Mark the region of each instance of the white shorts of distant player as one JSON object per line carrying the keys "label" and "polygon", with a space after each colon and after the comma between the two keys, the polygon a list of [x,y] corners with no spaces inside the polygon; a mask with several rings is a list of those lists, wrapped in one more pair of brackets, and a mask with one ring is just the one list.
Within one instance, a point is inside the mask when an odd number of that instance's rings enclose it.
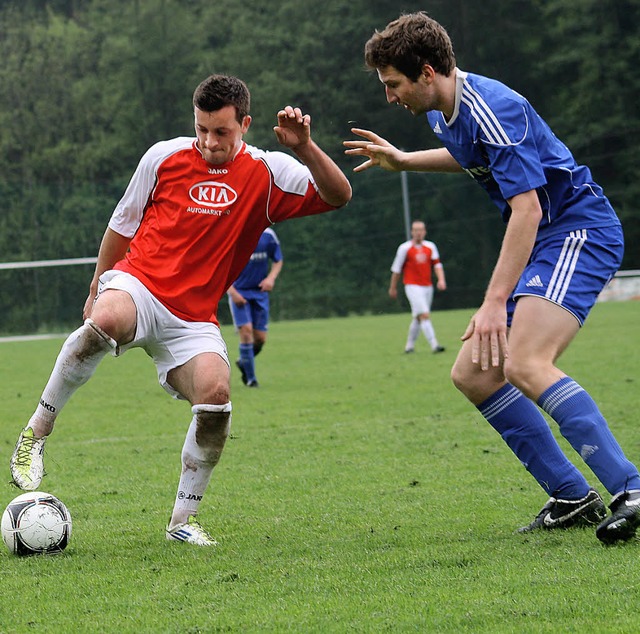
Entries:
{"label": "white shorts of distant player", "polygon": [[142,348],[154,361],[161,386],[176,399],[184,398],[167,383],[167,375],[170,370],[184,364],[199,354],[206,352],[218,353],[229,366],[227,349],[219,328],[211,322],[188,322],[177,317],[155,298],[149,290],[136,278],[129,274],[119,271],[111,270],[104,273],[99,280],[99,293],[114,289],[126,291],[132,298],[136,306],[137,314],[136,334],[133,341],[115,349],[113,355],[119,356],[129,349],[137,347]]}
{"label": "white shorts of distant player", "polygon": [[412,316],[416,317],[423,314],[431,312],[431,307],[433,296],[433,286],[426,286],[409,284],[404,287],[406,295],[411,307]]}

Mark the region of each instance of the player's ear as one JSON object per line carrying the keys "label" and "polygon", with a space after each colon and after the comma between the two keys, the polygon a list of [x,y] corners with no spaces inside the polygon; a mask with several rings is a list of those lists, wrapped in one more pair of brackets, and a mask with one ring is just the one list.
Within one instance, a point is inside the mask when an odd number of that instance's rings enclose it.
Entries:
{"label": "player's ear", "polygon": [[422,67],[421,72],[421,77],[425,79],[429,85],[434,80],[436,72],[431,65],[425,63]]}
{"label": "player's ear", "polygon": [[250,115],[246,115],[243,119],[241,126],[242,135],[243,134],[245,134],[248,130],[252,121],[252,119]]}

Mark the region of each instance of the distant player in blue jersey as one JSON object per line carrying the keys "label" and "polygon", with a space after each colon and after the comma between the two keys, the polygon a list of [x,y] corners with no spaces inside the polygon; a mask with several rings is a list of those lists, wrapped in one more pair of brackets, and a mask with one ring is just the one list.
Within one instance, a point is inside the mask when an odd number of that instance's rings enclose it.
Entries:
{"label": "distant player in blue jersey", "polygon": [[239,359],[235,362],[241,373],[243,383],[248,387],[259,387],[255,372],[255,358],[261,351],[266,341],[269,319],[269,293],[273,290],[275,282],[283,267],[283,258],[279,240],[275,232],[269,227],[263,233],[249,261],[237,279],[228,291],[229,303],[234,324],[239,333]]}
{"label": "distant player in blue jersey", "polygon": [[[405,153],[369,130],[352,129],[362,140],[345,141],[346,153],[367,158],[355,172],[378,166],[393,171],[466,172],[486,190],[507,223],[502,247],[482,304],[472,318],[462,338],[464,342],[452,370],[453,383],[481,412],[550,497],[534,521],[519,530],[566,528],[573,525],[599,523],[595,535],[606,544],[633,538],[640,523],[640,478],[636,466],[627,460],[594,401],[578,383],[559,369],[555,362],[577,334],[600,292],[620,266],[623,253],[623,236],[618,217],[586,167],[579,165],[525,98],[497,81],[457,69],[451,41],[444,28],[424,12],[404,15],[373,35],[364,47],[367,66],[376,70],[390,103],[402,106],[415,115],[424,115],[444,147]],[[608,518],[602,499],[561,450],[536,404],[558,423],[560,431],[612,496]]]}

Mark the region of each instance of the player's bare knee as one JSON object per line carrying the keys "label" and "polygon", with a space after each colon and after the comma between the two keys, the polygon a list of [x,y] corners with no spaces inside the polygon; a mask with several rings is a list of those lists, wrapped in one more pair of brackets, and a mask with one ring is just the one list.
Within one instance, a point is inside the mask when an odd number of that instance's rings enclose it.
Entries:
{"label": "player's bare knee", "polygon": [[199,401],[200,402],[218,405],[223,405],[230,401],[230,389],[228,381],[220,380],[208,386],[206,390],[201,391]]}
{"label": "player's bare knee", "polygon": [[117,342],[104,331],[99,325],[95,323],[92,319],[89,318],[85,320],[85,325],[89,326],[98,336],[105,343],[112,349],[117,349]]}
{"label": "player's bare knee", "polygon": [[529,395],[531,391],[531,387],[535,381],[536,369],[535,365],[523,359],[513,358],[510,357],[504,361],[504,373],[507,381],[522,391],[525,395]]}
{"label": "player's bare knee", "polygon": [[451,379],[455,387],[472,403],[477,405],[485,400],[499,388],[504,381],[501,373],[489,371],[481,371],[474,365],[470,366],[463,362],[459,363],[455,362],[451,372]]}
{"label": "player's bare knee", "polygon": [[450,377],[455,387],[464,394],[469,381],[468,373],[463,370],[460,365],[456,362],[453,366],[451,370]]}

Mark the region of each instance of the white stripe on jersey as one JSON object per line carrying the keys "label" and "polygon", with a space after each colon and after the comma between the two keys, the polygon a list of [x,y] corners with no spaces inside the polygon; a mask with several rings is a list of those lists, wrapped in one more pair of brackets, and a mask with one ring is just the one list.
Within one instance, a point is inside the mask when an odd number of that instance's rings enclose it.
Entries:
{"label": "white stripe on jersey", "polygon": [[268,233],[279,247],[280,243],[278,236],[272,228],[268,227],[268,228],[264,230],[264,233]]}
{"label": "white stripe on jersey", "polygon": [[[509,145],[518,145],[523,140],[515,141],[511,140],[498,119],[479,93],[478,93],[465,81],[463,85],[461,100],[470,108],[470,112],[484,133],[489,143],[500,146]],[[526,120],[526,128],[523,139],[527,136],[529,125],[527,114],[523,113]]]}
{"label": "white stripe on jersey", "polygon": [[499,145],[510,145],[510,140],[507,134],[494,114],[481,96],[475,91],[465,82],[463,86],[461,100],[468,105],[474,118],[480,126],[490,142]]}
{"label": "white stripe on jersey", "polygon": [[556,265],[545,296],[552,301],[561,304],[567,291],[578,260],[581,249],[587,239],[587,230],[570,231],[570,234],[565,240],[560,256]]}

